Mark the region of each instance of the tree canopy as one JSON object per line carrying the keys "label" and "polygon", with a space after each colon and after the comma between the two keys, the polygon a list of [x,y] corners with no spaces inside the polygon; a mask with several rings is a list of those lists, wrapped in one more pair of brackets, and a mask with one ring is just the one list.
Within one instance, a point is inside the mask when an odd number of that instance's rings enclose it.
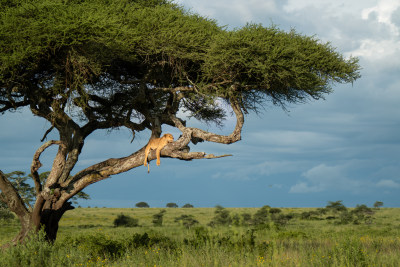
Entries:
{"label": "tree canopy", "polygon": [[[57,222],[64,212],[71,208],[67,201],[87,186],[116,174],[143,165],[144,149],[124,157],[106,160],[71,174],[77,162],[86,138],[96,130],[126,127],[132,131],[133,139],[138,131],[150,130],[153,138],[161,135],[163,125],[176,126],[182,133],[181,138],[163,148],[161,155],[185,160],[220,157],[202,152],[189,152],[188,145],[203,141],[230,144],[240,140],[245,113],[257,110],[269,102],[284,108],[291,103],[303,103],[310,99],[319,99],[331,92],[334,83],[351,83],[360,77],[358,59],[353,57],[346,59],[328,43],[300,34],[295,31],[285,32],[274,26],[266,27],[253,23],[234,30],[219,26],[216,21],[191,13],[175,3],[164,0],[124,0],[118,1],[98,0],[2,0],[1,5],[0,40],[0,114],[27,106],[33,114],[50,122],[51,128],[43,134],[43,142],[51,130],[57,130],[60,139],[45,142],[33,156],[31,172],[35,185],[36,203],[31,215],[2,172],[0,172],[0,188],[22,221],[34,218],[35,225],[48,225],[50,221]],[[230,109],[236,117],[236,127],[230,135],[219,135],[197,128],[187,127],[181,111],[203,122],[222,125]],[[51,144],[60,146],[46,182],[41,181],[37,172],[41,165],[39,157]],[[47,235],[56,236],[47,229]],[[154,159],[154,152],[148,159]]]}

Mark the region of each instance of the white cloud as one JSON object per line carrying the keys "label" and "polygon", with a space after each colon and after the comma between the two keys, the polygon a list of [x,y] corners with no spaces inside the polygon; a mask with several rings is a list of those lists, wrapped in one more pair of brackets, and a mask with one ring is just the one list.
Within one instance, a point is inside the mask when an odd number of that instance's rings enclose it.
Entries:
{"label": "white cloud", "polygon": [[289,193],[312,193],[324,191],[322,190],[324,189],[318,186],[311,186],[304,182],[301,182],[296,184],[290,188]]}
{"label": "white cloud", "polygon": [[[372,27],[371,28],[370,37],[361,39],[359,47],[350,52],[352,55],[364,58],[375,65],[380,62],[381,67],[391,68],[395,66],[399,66],[398,55],[400,52],[400,29],[392,20],[392,15],[400,6],[400,1],[396,0],[379,0],[375,6],[364,8],[361,13],[361,17],[364,21],[368,21]],[[380,33],[386,31],[388,32],[381,37]]]}
{"label": "white cloud", "polygon": [[341,139],[334,136],[326,133],[307,131],[281,130],[273,130],[269,131],[259,132],[250,133],[248,138],[258,145],[268,149],[273,148],[278,148],[282,149],[286,148],[290,148],[290,150],[284,150],[290,152],[299,152],[305,149],[310,149],[314,148],[323,149],[332,146],[337,146],[341,143]]}
{"label": "white cloud", "polygon": [[204,0],[200,1],[196,0],[178,0],[177,2],[184,5],[187,8],[194,11],[199,14],[210,18],[217,18],[220,25],[228,24],[228,26],[233,27],[243,26],[246,22],[255,22],[256,18],[261,16],[266,19],[269,19],[269,14],[273,14],[278,12],[278,8],[275,0],[220,0],[216,1],[212,0]]}
{"label": "white cloud", "polygon": [[392,188],[396,188],[396,189],[400,188],[400,183],[396,182],[392,180],[386,179],[382,179],[384,180],[381,180],[375,185],[379,187]]}
{"label": "white cloud", "polygon": [[290,188],[289,193],[300,193],[319,192],[335,190],[343,190],[347,191],[358,192],[363,183],[348,178],[347,174],[347,170],[349,167],[349,165],[344,165],[328,166],[325,164],[321,164],[314,167],[303,173],[302,177],[304,177],[306,181],[300,181]]}
{"label": "white cloud", "polygon": [[378,1],[377,5],[372,7],[363,9],[362,12],[362,18],[365,20],[369,19],[370,15],[374,13],[376,14],[376,18],[379,23],[381,23],[386,24],[394,35],[399,35],[399,30],[396,26],[391,20],[392,14],[396,9],[400,7],[400,1],[396,0],[382,0]]}

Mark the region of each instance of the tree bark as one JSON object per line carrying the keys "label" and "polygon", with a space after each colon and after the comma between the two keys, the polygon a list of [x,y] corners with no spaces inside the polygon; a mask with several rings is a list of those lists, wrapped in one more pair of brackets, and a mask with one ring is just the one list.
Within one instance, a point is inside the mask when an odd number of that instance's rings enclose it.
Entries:
{"label": "tree bark", "polygon": [[10,210],[14,212],[18,217],[21,223],[21,229],[18,235],[12,240],[12,244],[16,244],[23,241],[27,236],[32,229],[32,223],[30,213],[26,207],[24,203],[14,186],[8,180],[0,169],[0,189],[3,194],[3,199],[5,199],[8,206]]}
{"label": "tree bark", "polygon": [[53,243],[56,239],[59,225],[59,222],[65,212],[68,210],[74,209],[70,202],[65,202],[63,206],[59,209],[43,209],[40,215],[40,227],[44,228],[45,235],[47,240]]}

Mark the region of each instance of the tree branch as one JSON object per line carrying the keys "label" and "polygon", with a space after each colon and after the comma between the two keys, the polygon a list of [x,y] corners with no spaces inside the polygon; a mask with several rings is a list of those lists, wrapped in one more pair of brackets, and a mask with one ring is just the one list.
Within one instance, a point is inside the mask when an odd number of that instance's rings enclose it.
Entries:
{"label": "tree branch", "polygon": [[64,147],[65,149],[65,146],[62,141],[50,140],[45,143],[38,149],[37,150],[33,157],[33,160],[31,166],[31,172],[35,185],[36,194],[39,194],[42,190],[42,186],[40,182],[39,175],[37,171],[42,165],[39,159],[41,154],[43,153],[45,149],[52,145],[57,144]]}
{"label": "tree branch", "polygon": [[3,194],[3,198],[6,200],[6,204],[7,204],[10,210],[17,214],[17,216],[21,219],[29,215],[29,212],[27,208],[15,187],[12,184],[6,177],[2,171],[0,169],[0,188]]}
{"label": "tree branch", "polygon": [[[56,208],[61,207],[63,203],[86,187],[91,184],[108,178],[112,175],[114,175],[128,171],[132,169],[143,165],[145,147],[144,147],[127,157],[119,158],[112,158],[89,167],[77,173],[77,174],[60,185],[64,188],[59,199],[56,204]],[[207,154],[204,152],[185,152],[181,150],[188,145],[191,139],[191,133],[190,129],[186,129],[178,140],[165,146],[161,151],[161,156],[166,157],[175,158],[187,161],[195,159],[210,159],[230,156],[232,155],[224,155],[218,156],[211,154]],[[148,154],[148,161],[156,159],[156,154],[154,149]]]}
{"label": "tree branch", "polygon": [[49,133],[54,129],[54,126],[51,126],[45,133],[43,137],[40,141],[43,142],[46,138]]}
{"label": "tree branch", "polygon": [[180,119],[173,115],[170,116],[171,120],[174,122],[175,126],[183,132],[186,131],[190,131],[192,137],[199,138],[205,141],[226,144],[230,144],[241,140],[241,133],[244,122],[244,116],[240,106],[236,99],[230,98],[230,103],[237,120],[236,125],[234,129],[230,135],[226,136],[208,132],[198,128],[189,127],[185,127]]}

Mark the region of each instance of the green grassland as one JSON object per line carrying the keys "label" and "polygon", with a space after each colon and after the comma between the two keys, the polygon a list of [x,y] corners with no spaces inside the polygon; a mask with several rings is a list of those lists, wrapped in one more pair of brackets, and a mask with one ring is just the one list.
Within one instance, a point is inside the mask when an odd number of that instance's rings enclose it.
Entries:
{"label": "green grassland", "polygon": [[[215,208],[167,208],[163,218],[162,226],[153,226],[153,215],[159,213],[162,208],[78,208],[66,213],[61,221],[57,240],[53,246],[43,241],[41,236],[35,236],[27,244],[0,251],[0,266],[400,266],[400,208],[380,208],[367,220],[344,222],[339,214],[317,214],[313,208],[283,208],[279,214],[283,217],[287,215],[292,219],[281,222],[270,218],[263,224],[244,224],[241,219],[228,225],[215,225],[211,228],[208,224],[215,219]],[[0,220],[0,244],[7,242],[18,232],[18,222],[14,220]],[[121,214],[138,219],[140,227],[114,227],[113,221]],[[247,213],[254,217],[261,208],[227,208],[230,217],[242,218],[242,213]],[[183,215],[190,215],[199,223],[189,227],[185,227],[174,219]],[[311,218],[303,215],[310,212],[315,212]]]}

